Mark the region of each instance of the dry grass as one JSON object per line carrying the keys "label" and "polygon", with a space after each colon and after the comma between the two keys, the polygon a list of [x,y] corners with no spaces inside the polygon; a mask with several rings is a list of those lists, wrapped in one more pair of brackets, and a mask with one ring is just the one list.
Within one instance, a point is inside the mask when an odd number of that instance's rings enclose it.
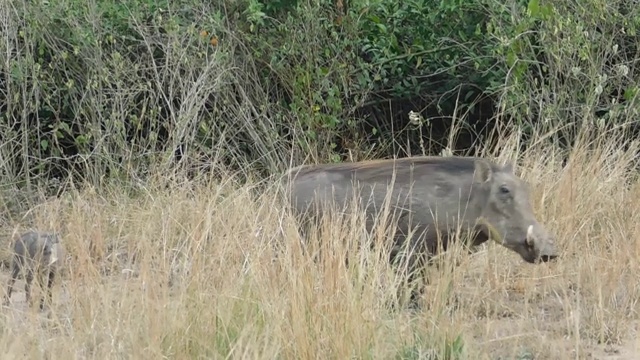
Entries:
{"label": "dry grass", "polygon": [[362,236],[356,219],[341,228],[331,227],[331,237],[321,242],[336,254],[314,263],[302,250],[292,219],[283,213],[273,192],[256,195],[252,188],[220,184],[207,187],[176,186],[169,190],[147,190],[147,195],[134,200],[115,190],[105,197],[89,190],[46,202],[31,210],[41,228],[62,231],[70,256],[68,270],[54,292],[54,305],[44,314],[24,306],[19,280],[11,308],[3,308],[0,348],[5,358],[92,359],[226,358],[261,359],[432,358],[505,359],[640,359],[636,329],[640,294],[640,185],[632,180],[631,167],[637,148],[623,149],[612,135],[607,142],[575,147],[565,168],[552,149],[540,147],[522,155],[518,170],[532,184],[534,207],[541,221],[557,233],[561,259],[553,264],[532,265],[522,262],[518,255],[492,243],[470,256],[459,250],[447,255],[450,266],[430,269],[432,279],[425,296],[425,307],[417,312],[391,309],[388,304],[394,296],[394,274],[378,254],[350,252],[349,269],[339,256],[347,251],[337,244]]}

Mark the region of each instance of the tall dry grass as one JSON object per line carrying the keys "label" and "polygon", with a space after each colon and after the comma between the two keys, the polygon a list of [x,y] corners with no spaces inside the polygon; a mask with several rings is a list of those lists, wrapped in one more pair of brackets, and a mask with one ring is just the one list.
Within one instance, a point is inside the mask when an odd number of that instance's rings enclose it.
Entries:
{"label": "tall dry grass", "polygon": [[48,313],[24,307],[19,282],[12,306],[1,311],[0,350],[4,358],[91,359],[135,358],[342,359],[348,358],[471,359],[581,359],[613,351],[636,359],[640,258],[640,190],[633,167],[638,145],[633,142],[623,144],[619,133],[604,133],[600,139],[585,129],[585,135],[567,157],[543,141],[523,154],[515,154],[516,138],[506,138],[495,158],[518,159],[517,171],[531,183],[533,204],[539,219],[557,234],[561,258],[553,264],[531,265],[497,244],[488,244],[470,256],[456,248],[446,255],[445,266],[429,268],[430,280],[421,310],[413,311],[390,307],[399,280],[380,254],[350,250],[341,245],[364,235],[356,218],[339,227],[326,222],[325,238],[314,239],[333,254],[315,262],[303,250],[293,219],[282,210],[275,187],[265,191],[228,182],[208,185],[174,184],[170,188],[148,185],[137,199],[121,192],[87,189],[44,202],[30,211],[37,226],[62,232],[70,255],[68,267],[54,291],[54,302]]}

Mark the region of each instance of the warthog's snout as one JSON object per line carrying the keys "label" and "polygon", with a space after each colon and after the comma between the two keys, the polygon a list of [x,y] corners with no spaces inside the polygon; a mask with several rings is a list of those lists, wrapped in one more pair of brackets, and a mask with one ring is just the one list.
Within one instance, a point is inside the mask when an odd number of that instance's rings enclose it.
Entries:
{"label": "warthog's snout", "polygon": [[550,234],[540,225],[536,224],[537,225],[530,225],[527,230],[526,239],[526,244],[527,250],[525,254],[521,253],[523,259],[531,263],[549,262],[557,258],[558,256],[555,244],[555,238]]}

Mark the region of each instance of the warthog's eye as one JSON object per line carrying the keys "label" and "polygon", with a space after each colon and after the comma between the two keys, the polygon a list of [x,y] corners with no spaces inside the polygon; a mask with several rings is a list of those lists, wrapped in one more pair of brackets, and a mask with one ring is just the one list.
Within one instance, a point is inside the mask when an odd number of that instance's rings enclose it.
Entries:
{"label": "warthog's eye", "polygon": [[510,193],[510,189],[505,185],[502,185],[499,190],[501,194],[508,194]]}

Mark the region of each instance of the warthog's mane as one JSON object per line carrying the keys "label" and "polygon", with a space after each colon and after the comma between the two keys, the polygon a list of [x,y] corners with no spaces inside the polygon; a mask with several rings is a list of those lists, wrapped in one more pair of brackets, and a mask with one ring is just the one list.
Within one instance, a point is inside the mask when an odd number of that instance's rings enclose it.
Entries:
{"label": "warthog's mane", "polygon": [[352,177],[374,181],[381,178],[386,179],[393,174],[394,170],[397,178],[405,178],[412,174],[418,174],[437,173],[445,175],[472,175],[475,168],[475,160],[482,160],[490,164],[493,171],[498,172],[503,170],[502,167],[486,159],[471,157],[444,157],[425,156],[417,157],[394,159],[371,160],[351,163],[324,164],[303,166],[292,169],[289,174],[293,176],[303,176],[317,172],[321,172],[338,176],[348,177]]}

